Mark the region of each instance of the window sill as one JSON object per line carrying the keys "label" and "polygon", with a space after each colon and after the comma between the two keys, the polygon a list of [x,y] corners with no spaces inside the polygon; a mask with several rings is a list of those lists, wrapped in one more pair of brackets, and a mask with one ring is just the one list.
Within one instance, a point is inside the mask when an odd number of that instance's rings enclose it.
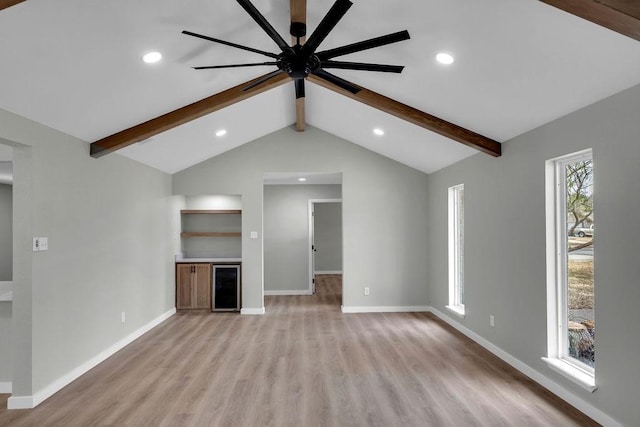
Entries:
{"label": "window sill", "polygon": [[560,359],[543,357],[542,360],[553,370],[562,375],[586,390],[592,393],[597,390],[594,376],[574,366],[567,362]]}
{"label": "window sill", "polygon": [[457,316],[461,318],[465,318],[465,312],[464,307],[458,306],[448,305],[444,307]]}

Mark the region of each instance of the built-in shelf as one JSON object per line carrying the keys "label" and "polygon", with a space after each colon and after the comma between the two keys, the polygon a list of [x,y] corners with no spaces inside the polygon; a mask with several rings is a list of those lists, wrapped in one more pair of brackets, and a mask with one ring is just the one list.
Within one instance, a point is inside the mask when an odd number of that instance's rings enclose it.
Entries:
{"label": "built-in shelf", "polygon": [[180,237],[241,237],[241,232],[182,232]]}
{"label": "built-in shelf", "polygon": [[181,214],[240,214],[243,212],[240,210],[181,210]]}
{"label": "built-in shelf", "polygon": [[242,209],[185,209],[180,211],[181,215],[181,252],[192,258],[224,257],[239,258],[241,254],[242,222]]}

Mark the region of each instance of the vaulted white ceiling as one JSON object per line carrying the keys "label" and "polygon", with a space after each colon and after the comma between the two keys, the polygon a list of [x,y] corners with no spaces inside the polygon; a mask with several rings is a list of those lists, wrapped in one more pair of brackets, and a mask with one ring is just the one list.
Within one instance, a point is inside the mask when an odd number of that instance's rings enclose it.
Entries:
{"label": "vaulted white ceiling", "polygon": [[[632,86],[640,84],[640,43],[535,0],[353,0],[355,4],[320,47],[326,49],[405,29],[412,35],[410,40],[339,58],[345,60],[406,65],[402,75],[336,70],[336,74],[372,90],[501,142]],[[234,0],[28,0],[0,12],[0,107],[91,142],[271,71],[270,67],[196,71],[191,66],[265,61],[263,56],[182,35],[183,29],[276,53],[278,48]],[[287,84],[119,151],[124,155],[162,170],[173,173],[296,122],[293,84]],[[477,151],[309,83],[307,87],[307,123],[427,173],[432,172],[473,154]],[[289,0],[252,0],[258,8],[286,40],[289,36]],[[312,32],[334,0],[308,0],[308,33]],[[139,59],[150,50],[158,50],[165,56],[159,64],[147,65]],[[442,50],[455,55],[455,62],[448,67],[437,63],[433,57]],[[372,134],[374,126],[386,130],[383,138]],[[228,130],[222,138],[214,135],[218,129]]]}

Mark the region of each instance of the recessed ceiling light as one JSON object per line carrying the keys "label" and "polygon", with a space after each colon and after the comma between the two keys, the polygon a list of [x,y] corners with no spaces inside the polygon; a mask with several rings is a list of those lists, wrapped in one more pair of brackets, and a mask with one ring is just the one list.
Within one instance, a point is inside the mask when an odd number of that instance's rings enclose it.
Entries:
{"label": "recessed ceiling light", "polygon": [[447,53],[441,52],[436,55],[436,60],[440,63],[445,65],[449,65],[453,63],[455,58],[451,55]]}
{"label": "recessed ceiling light", "polygon": [[150,64],[159,62],[162,58],[162,54],[161,53],[156,51],[151,51],[153,52],[149,52],[144,55],[143,54],[142,60],[146,63]]}
{"label": "recessed ceiling light", "polygon": [[221,129],[217,131],[216,131],[215,135],[218,137],[222,137],[222,136],[226,135],[227,131],[225,129]]}
{"label": "recessed ceiling light", "polygon": [[297,179],[299,180],[297,181],[301,182],[305,182],[307,179],[303,177],[301,177]]}
{"label": "recessed ceiling light", "polygon": [[373,128],[373,133],[378,136],[383,136],[385,134],[384,130],[383,130],[379,128],[375,128],[374,130]]}

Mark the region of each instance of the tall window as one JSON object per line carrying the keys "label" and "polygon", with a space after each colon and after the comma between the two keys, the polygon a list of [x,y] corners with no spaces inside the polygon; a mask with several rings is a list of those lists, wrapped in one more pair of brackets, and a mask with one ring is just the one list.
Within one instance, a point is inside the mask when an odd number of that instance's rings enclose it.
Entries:
{"label": "tall window", "polygon": [[[594,245],[595,223],[594,198],[594,170],[591,149],[582,152],[550,161],[547,165],[547,180],[553,179],[553,198],[549,184],[547,196],[547,215],[553,214],[553,221],[548,221],[546,225],[554,231],[548,233],[548,296],[548,355],[552,365],[560,368],[561,372],[589,388],[595,387],[595,363],[596,359],[594,301]],[[553,213],[548,207],[553,202]]]}
{"label": "tall window", "polygon": [[449,236],[448,240],[449,260],[449,303],[448,308],[461,315],[465,314],[464,295],[464,185],[461,184],[456,186],[449,188],[448,199],[448,232]]}

